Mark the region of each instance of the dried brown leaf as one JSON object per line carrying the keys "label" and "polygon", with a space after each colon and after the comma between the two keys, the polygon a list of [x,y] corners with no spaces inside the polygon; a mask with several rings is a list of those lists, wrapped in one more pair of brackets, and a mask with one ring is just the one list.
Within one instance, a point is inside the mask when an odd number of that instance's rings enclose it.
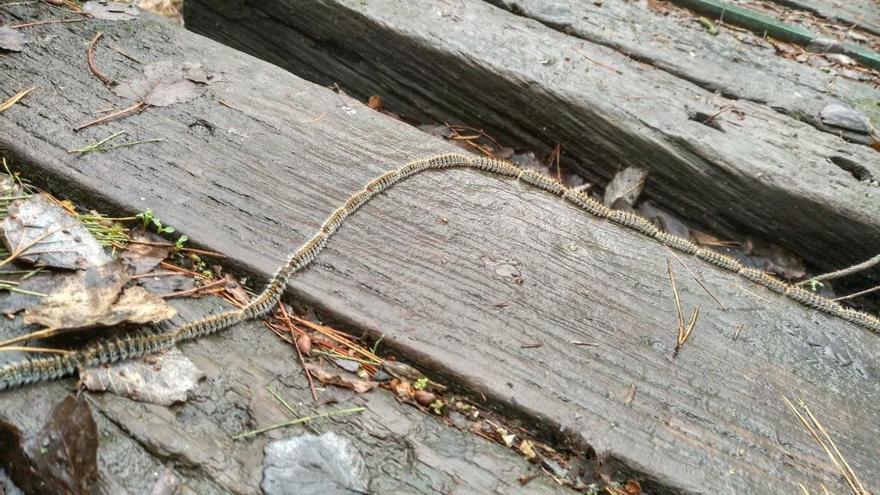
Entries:
{"label": "dried brown leaf", "polygon": [[156,236],[142,235],[138,235],[132,238],[132,241],[120,255],[125,262],[134,268],[134,273],[138,275],[150,272],[158,265],[169,256],[175,246],[166,243],[163,239]]}
{"label": "dried brown leaf", "polygon": [[193,100],[204,94],[207,89],[205,84],[193,80],[209,79],[199,67],[188,64],[177,66],[168,60],[148,65],[144,68],[144,74],[142,78],[124,81],[114,88],[113,92],[117,95],[145,103],[152,106],[162,107]]}
{"label": "dried brown leaf", "polygon": [[606,188],[603,200],[606,206],[611,206],[620,201],[631,207],[635,204],[643,189],[648,174],[647,170],[634,166],[630,166],[618,172]]}
{"label": "dried brown leaf", "polygon": [[[28,436],[24,434],[13,424],[0,420],[0,457],[12,480],[26,493],[79,494],[91,493],[99,477],[97,461],[98,434],[96,425],[86,401],[77,401],[73,396],[69,395],[53,407],[40,431]],[[29,414],[41,415],[46,413],[37,401]]]}
{"label": "dried brown leaf", "polygon": [[106,391],[138,401],[168,406],[187,399],[187,395],[205,375],[196,365],[177,349],[173,349],[149,361],[143,360],[125,362],[108,367],[91,368],[80,374],[81,382],[89,391]]}
{"label": "dried brown leaf", "polygon": [[61,207],[40,195],[35,195],[25,200],[17,200],[10,205],[8,215],[0,224],[0,230],[7,248],[12,253],[24,249],[17,259],[40,265],[69,269],[86,269],[101,266],[109,262],[110,258],[103,248],[81,222]]}
{"label": "dried brown leaf", "polygon": [[365,393],[378,385],[378,382],[358,379],[349,375],[337,373],[331,373],[313,364],[305,364],[305,368],[317,379],[322,383],[350,389],[358,393]]}
{"label": "dried brown leaf", "polygon": [[27,310],[24,317],[25,324],[39,324],[56,330],[112,326],[123,322],[144,323],[166,320],[174,316],[177,312],[159,296],[149,292],[138,286],[122,289],[131,278],[122,269],[121,263],[117,261],[98,268],[79,272],[65,281],[65,285],[42,300],[40,304]]}

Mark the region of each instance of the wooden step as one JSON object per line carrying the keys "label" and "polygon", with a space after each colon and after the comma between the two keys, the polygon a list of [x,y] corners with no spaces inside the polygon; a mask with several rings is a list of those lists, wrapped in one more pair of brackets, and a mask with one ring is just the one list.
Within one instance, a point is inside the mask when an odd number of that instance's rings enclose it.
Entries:
{"label": "wooden step", "polygon": [[[854,469],[865,477],[880,471],[878,404],[877,334],[809,308],[686,254],[679,255],[727,310],[722,310],[660,243],[514,180],[462,169],[421,174],[390,189],[348,219],[313,266],[289,283],[288,298],[313,307],[320,317],[352,331],[385,336],[383,343],[411,364],[495,407],[595,454],[609,472],[639,480],[647,493],[786,493],[801,483],[817,491],[820,482],[837,492],[846,489],[834,468],[779,395],[802,396],[832,435]],[[319,229],[325,217],[376,175],[414,159],[451,150],[450,146],[352,100],[202,37],[146,17],[122,24],[99,21],[40,26],[27,50],[0,59],[0,83],[4,98],[21,88],[38,88],[0,116],[0,147],[15,167],[51,190],[89,202],[107,212],[133,213],[147,208],[202,247],[227,253],[230,263],[257,284],[270,276],[289,253]],[[85,47],[96,31],[103,31],[108,44],[97,47],[96,64],[114,79],[137,77],[144,67],[109,50],[109,42],[144,62],[198,62],[221,76],[200,99],[163,108],[151,108],[113,123],[73,132],[98,109],[131,104],[109,92],[86,68]],[[290,350],[269,338],[253,341],[254,326],[243,326],[183,347],[199,363],[219,363],[201,397],[213,397],[223,391],[225,376],[238,397],[222,407],[244,403],[287,368],[285,382],[303,390]],[[96,398],[114,439],[127,434],[148,451],[145,467],[187,453],[184,447],[170,457],[160,448],[171,440],[153,436],[176,431],[174,423],[155,430],[146,421],[162,422],[169,412],[151,408],[126,411],[116,398]],[[674,359],[677,320],[666,265],[671,262],[686,310],[702,308],[693,335]],[[140,139],[163,137],[163,142],[76,157],[65,152],[123,130]],[[0,407],[14,409],[35,394],[58,393],[58,384],[3,394]],[[205,484],[244,493],[256,490],[252,476],[233,490],[222,484],[222,461],[200,478]],[[223,462],[254,462],[244,451],[203,448],[197,452],[221,452]],[[228,445],[222,427],[198,432],[205,445]],[[457,472],[447,464],[467,450],[432,459],[441,478]],[[499,492],[519,490],[498,481]],[[472,482],[469,473],[461,478],[462,487]]]}
{"label": "wooden step", "polygon": [[[563,33],[477,0],[463,0],[440,5],[430,0],[415,0],[410,2],[341,0],[299,3],[280,0],[247,3],[188,1],[187,26],[323,84],[339,83],[363,99],[372,94],[382,95],[390,109],[415,117],[428,116],[438,121],[461,121],[484,127],[491,133],[511,137],[533,149],[550,150],[559,143],[575,169],[586,176],[608,178],[623,166],[634,165],[650,170],[645,195],[700,226],[730,237],[744,230],[788,247],[823,269],[836,269],[868,259],[880,251],[880,188],[844,170],[852,164],[875,179],[880,177],[879,153],[865,146],[849,143],[755,102],[724,98],[669,73],[631,59],[625,54]],[[721,111],[720,130],[693,120],[698,111],[707,117]]]}

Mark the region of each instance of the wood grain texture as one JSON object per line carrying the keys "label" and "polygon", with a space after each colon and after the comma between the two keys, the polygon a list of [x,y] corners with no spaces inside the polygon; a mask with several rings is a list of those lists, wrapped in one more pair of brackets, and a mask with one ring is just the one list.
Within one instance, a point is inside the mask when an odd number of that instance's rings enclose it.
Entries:
{"label": "wood grain texture", "polygon": [[[341,0],[319,1],[203,2],[195,0],[187,4],[188,26],[326,85],[336,80],[362,97],[380,93],[391,108],[412,116],[428,115],[437,120],[461,120],[486,127],[490,132],[510,136],[532,148],[549,150],[560,142],[573,167],[587,177],[609,178],[623,165],[636,165],[650,171],[644,194],[708,230],[730,235],[743,229],[787,246],[823,268],[847,266],[875,255],[880,249],[880,188],[860,181],[830,161],[839,156],[865,167],[874,177],[880,177],[880,161],[875,150],[841,140],[751,101],[730,101],[665,72],[634,61],[614,50],[563,34],[538,23],[475,0],[439,4],[428,0],[406,2]],[[733,105],[745,114],[741,118],[731,114],[719,121],[723,132],[689,119],[694,111],[710,115],[725,105]]]}
{"label": "wood grain texture", "polygon": [[846,1],[826,0],[769,0],[774,3],[814,13],[822,17],[848,25],[856,27],[880,36],[880,4],[875,0],[850,0]]}
{"label": "wood grain texture", "polygon": [[[877,335],[818,313],[688,256],[683,257],[730,310],[722,311],[673,261],[686,309],[700,304],[703,311],[694,334],[674,361],[675,313],[666,273],[667,249],[656,243],[525,186],[464,170],[424,174],[400,184],[350,217],[315,265],[290,284],[289,296],[316,307],[325,317],[353,329],[385,334],[385,342],[417,366],[436,371],[443,380],[483,394],[500,407],[592,447],[611,466],[633,474],[652,493],[773,493],[794,491],[797,483],[843,487],[826,458],[780,399],[780,393],[803,396],[835,437],[854,469],[868,479],[880,470],[876,455],[880,433]],[[146,18],[133,24],[92,22],[44,28],[56,38],[37,40],[23,53],[0,60],[0,88],[38,85],[33,98],[4,112],[0,125],[0,147],[28,174],[64,194],[104,200],[103,209],[133,212],[149,206],[165,222],[207,248],[225,252],[235,266],[259,279],[268,277],[294,247],[309,237],[342,200],[386,168],[450,148],[353,101],[203,38]],[[119,122],[74,134],[71,129],[100,107],[126,105],[88,75],[81,54],[68,47],[82,45],[99,28],[110,41],[147,62],[165,59],[199,61],[224,75],[205,96],[186,104],[150,109]],[[166,137],[162,143],[76,158],[64,152],[124,128],[134,137]],[[218,362],[255,366],[266,358],[264,347],[229,343],[209,348]],[[98,50],[102,70],[122,80],[141,69],[110,51]],[[119,420],[138,430],[138,444],[151,444],[150,429],[140,424],[153,413]],[[539,349],[521,349],[521,343],[544,342]],[[595,342],[598,347],[573,346],[572,340]],[[732,340],[737,324],[746,326],[738,341]],[[184,349],[215,345],[214,337]],[[638,387],[633,402],[626,404],[631,385]]]}
{"label": "wood grain texture", "polygon": [[[349,440],[365,459],[371,476],[370,493],[455,494],[478,493],[573,493],[557,485],[548,477],[541,475],[522,487],[516,477],[533,475],[539,469],[511,451],[466,432],[445,425],[409,406],[399,404],[389,392],[379,390],[361,396],[332,387],[320,390],[321,401],[337,400],[336,404],[315,406],[293,349],[258,322],[249,322],[217,337],[182,346],[182,350],[206,376],[186,402],[169,407],[136,402],[113,394],[83,394],[90,404],[101,433],[98,455],[102,480],[96,492],[110,495],[149,494],[159,475],[168,469],[180,483],[179,494],[259,494],[262,474],[263,449],[269,441],[309,432],[305,426],[284,428],[247,440],[231,440],[231,435],[291,419],[290,413],[269,393],[269,388],[279,393],[302,414],[362,406],[368,409],[359,415],[311,421],[308,427],[318,431],[333,431]],[[0,401],[0,414],[27,433],[40,429],[44,413],[68,391],[73,381],[8,392]],[[230,308],[221,300],[211,297],[200,300],[176,300],[183,316],[177,321],[189,320]],[[0,334],[7,335],[12,329],[5,319]]]}
{"label": "wood grain texture", "polygon": [[[717,36],[709,36],[693,15],[663,15],[650,9],[645,2],[609,2],[600,4],[570,0],[498,0],[491,3],[540,22],[569,35],[612,48],[639,61],[661,69],[710,91],[717,92],[733,100],[741,99],[760,104],[832,133],[840,132],[822,124],[818,114],[830,101],[844,102],[880,121],[880,110],[873,102],[879,97],[876,88],[778,55],[772,45],[750,34],[723,29]],[[849,136],[867,142],[867,136]]]}

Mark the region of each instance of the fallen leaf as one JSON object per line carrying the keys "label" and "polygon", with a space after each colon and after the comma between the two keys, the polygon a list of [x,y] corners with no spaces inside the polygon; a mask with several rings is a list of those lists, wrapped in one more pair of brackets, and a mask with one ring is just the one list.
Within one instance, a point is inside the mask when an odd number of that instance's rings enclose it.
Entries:
{"label": "fallen leaf", "polygon": [[25,200],[16,200],[9,207],[9,213],[0,226],[7,249],[12,253],[24,249],[16,259],[39,265],[69,269],[86,269],[104,265],[111,260],[103,248],[81,222],[61,207],[51,202],[41,195],[35,195]]}
{"label": "fallen leaf", "polygon": [[610,206],[621,200],[627,205],[632,206],[636,203],[645,185],[646,178],[648,174],[647,170],[634,166],[630,166],[616,173],[614,177],[606,188],[603,201],[606,206]]}
{"label": "fallen leaf", "polygon": [[145,103],[152,106],[162,107],[192,100],[204,94],[207,89],[205,84],[195,82],[186,76],[199,78],[197,73],[190,73],[191,69],[177,66],[168,60],[147,65],[144,69],[144,74],[142,78],[124,81],[114,88],[113,92],[119,96],[128,98]]}
{"label": "fallen leaf", "polygon": [[13,481],[27,493],[85,494],[91,492],[99,478],[97,463],[98,434],[96,425],[86,401],[77,400],[73,395],[68,395],[54,406],[41,430],[30,438],[25,438],[17,427],[5,421],[0,421],[0,458]]}
{"label": "fallen leaf", "polygon": [[18,30],[12,28],[8,26],[2,26],[0,29],[0,50],[16,52],[22,51],[26,42],[24,34]]}
{"label": "fallen leaf", "polygon": [[244,305],[250,302],[250,296],[240,283],[233,278],[229,273],[223,275],[223,279],[227,281],[224,287],[225,291],[237,302]]}
{"label": "fallen leaf", "polygon": [[278,495],[294,493],[301,495],[345,494],[368,493],[370,479],[365,460],[357,450],[344,438],[332,432],[328,432],[318,436],[308,434],[272,442],[266,446],[261,485],[262,492],[267,495]]}
{"label": "fallen leaf", "polygon": [[378,382],[358,379],[351,376],[342,374],[330,373],[315,365],[306,363],[305,367],[310,373],[322,383],[350,389],[358,393],[365,393],[378,385]]}
{"label": "fallen leaf", "polygon": [[83,11],[95,18],[103,20],[114,21],[124,21],[136,18],[140,12],[134,5],[117,2],[110,2],[94,0],[86,2],[83,6]]}
{"label": "fallen leaf", "polygon": [[167,406],[186,401],[188,392],[193,389],[199,381],[205,377],[204,373],[180,351],[174,348],[149,361],[144,360],[130,361],[107,367],[90,368],[80,374],[82,384],[89,390],[95,392],[107,391],[138,401]]}
{"label": "fallen leaf", "polygon": [[56,291],[41,300],[40,304],[27,310],[24,317],[25,324],[39,324],[48,328],[70,330],[83,328],[112,326],[123,322],[138,323],[154,322],[168,319],[176,315],[176,310],[165,302],[160,296],[146,291],[143,287],[137,286],[121,289],[131,279],[123,269],[120,261],[115,261],[102,267],[78,272],[65,280],[65,284]]}
{"label": "fallen leaf", "polygon": [[120,256],[126,263],[134,268],[134,274],[138,275],[147,273],[151,271],[171,254],[174,247],[158,236],[141,234],[133,237],[132,241],[120,255]]}

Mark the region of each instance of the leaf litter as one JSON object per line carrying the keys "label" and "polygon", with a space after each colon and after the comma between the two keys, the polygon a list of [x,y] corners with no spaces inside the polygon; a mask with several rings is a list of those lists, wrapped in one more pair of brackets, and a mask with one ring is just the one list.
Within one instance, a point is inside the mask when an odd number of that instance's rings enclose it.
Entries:
{"label": "leaf litter", "polygon": [[106,367],[98,367],[86,370],[80,377],[82,385],[90,391],[97,392],[106,391],[138,401],[167,406],[187,400],[188,393],[205,377],[204,373],[178,349],[173,348],[163,354],[143,360],[129,361]]}
{"label": "leaf litter", "polygon": [[33,434],[26,437],[15,425],[0,419],[0,445],[5,445],[0,451],[0,459],[13,481],[27,493],[90,493],[99,480],[97,461],[97,451],[99,440],[97,426],[86,401],[76,399],[73,395],[68,395],[53,407],[41,429]]}
{"label": "leaf litter", "polygon": [[20,52],[25,48],[26,39],[23,33],[8,26],[0,26],[0,50],[15,52]]}

